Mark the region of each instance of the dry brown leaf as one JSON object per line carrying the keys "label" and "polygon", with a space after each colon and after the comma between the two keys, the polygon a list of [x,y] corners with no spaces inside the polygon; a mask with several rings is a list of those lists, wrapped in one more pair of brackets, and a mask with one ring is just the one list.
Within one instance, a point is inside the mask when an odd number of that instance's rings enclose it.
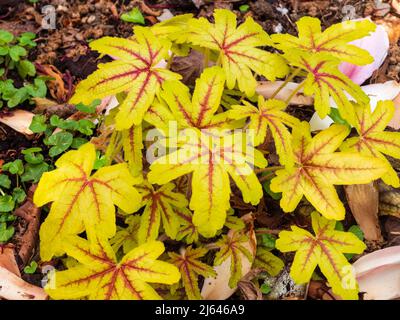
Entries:
{"label": "dry brown leaf", "polygon": [[173,58],[173,62],[171,64],[171,70],[182,75],[182,82],[188,85],[195,85],[195,80],[199,77],[202,72],[204,68],[204,55],[196,50],[192,50],[188,56],[180,57],[178,56]]}
{"label": "dry brown leaf", "polygon": [[396,44],[398,41],[400,37],[400,18],[393,15],[389,15],[382,19],[374,22],[376,23],[383,26],[386,30],[389,36],[389,40],[391,44]]}
{"label": "dry brown leaf", "polygon": [[40,65],[38,68],[38,72],[39,72],[54,79],[47,81],[47,86],[52,97],[60,103],[66,102],[69,98],[69,90],[66,89],[65,84],[63,79],[63,75],[55,66],[51,65]]}
{"label": "dry brown leaf", "polygon": [[346,196],[352,213],[357,223],[360,227],[364,234],[365,239],[371,241],[381,241],[383,240],[379,223],[378,217],[379,195],[378,189],[374,183],[368,183],[370,184],[350,185],[345,187]]}
{"label": "dry brown leaf", "polygon": [[252,281],[252,280],[264,271],[260,268],[256,268],[249,271],[238,283],[238,287],[241,292],[242,296],[244,300],[263,300],[263,296],[261,291],[259,287],[253,282]]}
{"label": "dry brown leaf", "polygon": [[43,288],[42,288],[29,284],[19,277],[5,268],[0,266],[0,297],[9,300],[46,300],[48,296],[47,295]]}
{"label": "dry brown leaf", "polygon": [[22,205],[14,211],[14,215],[18,216],[24,220],[24,226],[25,226],[23,234],[15,238],[18,242],[19,249],[18,253],[25,266],[28,263],[33,254],[34,249],[37,241],[40,222],[40,209],[33,202],[33,194],[36,189],[37,185],[32,185],[28,192],[28,196],[26,200],[23,205]]}
{"label": "dry brown leaf", "polygon": [[21,276],[16,260],[15,261],[14,246],[12,245],[5,245],[7,246],[0,247],[0,267],[2,267],[13,273],[19,277],[21,277]]}

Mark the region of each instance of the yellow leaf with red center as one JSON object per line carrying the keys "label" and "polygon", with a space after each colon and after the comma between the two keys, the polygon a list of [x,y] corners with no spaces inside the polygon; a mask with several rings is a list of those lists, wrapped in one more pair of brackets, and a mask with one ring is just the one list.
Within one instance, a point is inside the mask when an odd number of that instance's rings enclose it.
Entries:
{"label": "yellow leaf with red center", "polygon": [[361,104],[365,104],[369,102],[369,98],[361,88],[338,70],[339,61],[330,61],[325,54],[309,55],[311,54],[301,54],[298,50],[285,56],[293,56],[293,65],[300,67],[307,72],[307,76],[304,82],[304,94],[314,97],[314,106],[319,116],[323,119],[329,114],[331,107],[331,103],[330,99],[332,98],[336,104],[342,117],[350,122],[354,122],[355,114],[354,108],[350,99],[356,101]]}
{"label": "yellow leaf with red center", "polygon": [[319,133],[312,138],[310,132],[310,127],[307,122],[303,122],[293,129],[293,148],[295,156],[295,163],[294,168],[280,170],[276,171],[276,177],[272,179],[270,187],[273,192],[282,192],[281,207],[286,213],[294,210],[304,195],[311,204],[328,219],[343,220],[345,215],[345,209],[336,192],[335,185],[365,184],[381,177],[388,170],[385,162],[378,158],[355,153],[335,152],[349,133],[349,128],[342,125],[335,124]]}
{"label": "yellow leaf with red center", "polygon": [[253,266],[259,268],[260,268],[267,272],[272,276],[277,276],[279,273],[284,267],[284,263],[281,259],[277,257],[267,249],[260,246],[258,247],[257,248],[256,255]]}
{"label": "yellow leaf with red center", "polygon": [[224,225],[227,211],[230,207],[230,186],[229,175],[241,191],[245,202],[257,205],[263,194],[261,185],[251,166],[265,167],[268,163],[260,152],[247,143],[246,138],[241,133],[229,134],[222,136],[211,136],[189,129],[191,132],[181,131],[182,136],[188,135],[191,141],[182,144],[178,149],[158,159],[151,165],[148,178],[151,183],[164,184],[179,177],[193,172],[192,179],[192,194],[190,202],[190,209],[194,210],[193,222],[201,235],[212,238],[220,228]]}
{"label": "yellow leaf with red center", "polygon": [[198,276],[200,275],[204,277],[212,277],[216,276],[216,274],[212,267],[200,261],[200,259],[206,254],[208,250],[204,248],[200,248],[194,249],[191,246],[187,248],[182,250],[180,254],[172,253],[168,253],[171,259],[171,263],[175,265],[180,270],[182,282],[185,289],[186,294],[189,300],[202,300],[198,283]]}
{"label": "yellow leaf with red center", "polygon": [[162,83],[166,80],[179,80],[181,76],[166,69],[161,66],[163,59],[168,58],[168,51],[171,43],[167,40],[155,37],[150,30],[142,27],[135,27],[135,40],[111,37],[105,37],[90,43],[91,48],[103,54],[107,54],[119,59],[108,63],[99,65],[99,69],[89,76],[87,79],[80,82],[76,89],[75,95],[71,99],[71,103],[75,104],[81,102],[87,104],[96,99],[101,98],[123,92],[127,91],[127,96],[120,106],[117,114],[115,118],[117,131],[130,128],[133,124],[138,125],[142,122],[143,116],[153,101],[160,88]]}
{"label": "yellow leaf with red center", "polygon": [[133,178],[130,173],[126,164],[118,164],[101,168],[95,174],[91,175],[96,156],[94,144],[87,143],[75,151],[70,151],[59,158],[55,164],[57,169],[43,174],[34,196],[34,203],[40,207],[47,203],[52,202],[50,213],[40,228],[40,251],[42,260],[47,261],[55,255],[63,254],[62,245],[68,235],[78,234],[85,230],[89,233],[99,233],[106,237],[111,237],[116,233],[114,203],[125,212],[130,213],[135,211],[140,207],[141,197],[133,185],[141,181],[137,178]]}
{"label": "yellow leaf with red center", "polygon": [[[168,105],[173,115],[178,123],[179,128],[186,128],[191,127],[201,129],[214,129],[233,128],[231,123],[227,117],[227,112],[216,113],[220,107],[221,98],[224,90],[225,80],[225,76],[221,68],[217,67],[212,67],[204,70],[200,78],[196,80],[195,89],[191,98],[189,88],[179,81],[168,81],[163,84],[163,89],[160,95]],[[158,106],[156,111],[160,110]]]}
{"label": "yellow leaf with red center", "polygon": [[258,109],[244,100],[244,105],[234,105],[231,110],[228,111],[228,116],[233,119],[237,119],[250,118],[250,122],[247,130],[250,130],[252,135],[254,135],[254,143],[256,146],[262,144],[266,137],[267,129],[269,128],[272,134],[279,157],[280,163],[284,165],[292,166],[294,162],[294,158],[291,143],[291,136],[286,126],[292,127],[300,122],[297,119],[284,112],[286,105],[283,101],[272,99],[266,100],[261,96],[259,96],[258,103]]}
{"label": "yellow leaf with red center", "polygon": [[122,131],[122,139],[124,154],[124,158],[128,163],[130,171],[134,177],[142,174],[143,165],[142,158],[142,151],[144,147],[143,142],[142,124],[138,125],[134,125],[130,128]]}
{"label": "yellow leaf with red center", "polygon": [[381,178],[385,183],[393,186],[394,187],[399,187],[400,183],[398,175],[384,155],[390,156],[394,158],[400,159],[400,133],[396,132],[390,132],[384,131],[386,127],[393,117],[395,112],[395,107],[393,101],[379,101],[375,110],[372,113],[369,105],[355,105],[356,115],[356,122],[353,124],[357,131],[359,136],[350,138],[345,141],[341,147],[341,150],[346,151],[360,152],[362,154],[369,155],[381,158],[386,162],[389,171]]}
{"label": "yellow leaf with red center", "polygon": [[193,224],[193,215],[189,209],[185,208],[181,209],[178,209],[176,214],[180,217],[181,221],[181,225],[177,234],[176,239],[178,241],[182,241],[184,238],[184,241],[188,244],[194,243],[198,242],[199,238],[198,228]]}
{"label": "yellow leaf with red center", "polygon": [[236,14],[228,10],[218,9],[214,11],[214,24],[209,22],[204,18],[189,20],[190,34],[189,41],[198,46],[210,49],[219,53],[219,60],[224,70],[226,76],[228,89],[233,89],[237,83],[240,91],[245,92],[248,97],[254,95],[257,82],[252,72],[265,76],[268,79],[273,81],[277,77],[282,77],[287,74],[288,68],[283,59],[278,55],[262,50],[256,47],[268,46],[272,44],[269,35],[250,17],[246,18],[245,22],[238,26]]}
{"label": "yellow leaf with red center", "polygon": [[309,282],[314,270],[318,266],[327,279],[334,293],[340,296],[344,299],[358,299],[358,288],[354,273],[351,265],[347,260],[343,253],[349,253],[360,254],[365,250],[366,246],[357,236],[350,232],[335,231],[336,220],[327,220],[316,212],[311,214],[312,220],[312,225],[315,235],[303,229],[294,226],[290,227],[292,231],[283,231],[279,233],[279,238],[276,242],[276,248],[282,252],[287,252],[296,251],[290,274],[294,281],[299,284]]}
{"label": "yellow leaf with red center", "polygon": [[53,299],[74,299],[87,298],[91,300],[152,300],[161,298],[148,283],[174,284],[180,280],[180,273],[174,265],[156,259],[164,252],[164,246],[162,242],[152,241],[137,247],[129,252],[119,261],[107,240],[102,237],[94,237],[90,242],[75,236],[67,239],[63,245],[65,252],[78,261],[78,265],[67,270],[55,272],[51,277],[45,289]]}
{"label": "yellow leaf with red center", "polygon": [[371,21],[367,19],[357,21],[353,20],[345,21],[332,25],[322,32],[321,27],[321,22],[318,18],[308,17],[303,17],[296,22],[298,30],[298,37],[287,34],[275,34],[271,36],[272,40],[276,43],[275,47],[288,53],[294,49],[298,49],[310,53],[327,53],[332,59],[336,59],[358,65],[364,65],[372,63],[374,60],[368,51],[348,43],[354,40],[363,38],[367,36],[376,29],[376,25]]}
{"label": "yellow leaf with red center", "polygon": [[180,226],[180,218],[176,211],[177,210],[184,208],[188,205],[185,195],[171,191],[176,187],[173,183],[168,183],[155,190],[151,184],[146,182],[138,188],[143,198],[141,206],[146,206],[141,217],[141,222],[138,234],[138,240],[140,244],[149,241],[157,239],[161,223],[165,232],[171,239],[175,239]]}
{"label": "yellow leaf with red center", "polygon": [[227,235],[223,235],[221,239],[216,242],[216,245],[220,248],[215,257],[214,265],[219,265],[223,263],[226,259],[231,258],[231,262],[230,269],[231,275],[229,279],[229,285],[231,288],[235,288],[240,280],[244,275],[242,272],[242,259],[248,259],[252,263],[254,259],[253,255],[246,247],[246,245],[249,241],[249,237],[241,232],[234,231]]}

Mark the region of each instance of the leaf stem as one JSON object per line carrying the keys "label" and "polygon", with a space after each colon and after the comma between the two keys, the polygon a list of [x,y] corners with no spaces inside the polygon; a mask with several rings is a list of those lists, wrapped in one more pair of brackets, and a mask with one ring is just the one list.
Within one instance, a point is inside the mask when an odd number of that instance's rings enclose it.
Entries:
{"label": "leaf stem", "polygon": [[112,162],[117,153],[122,149],[122,143],[120,137],[121,136],[119,131],[114,131],[111,136],[110,139],[109,144],[107,147],[105,154],[106,161],[106,165],[110,165]]}
{"label": "leaf stem", "polygon": [[305,80],[304,80],[300,83],[299,83],[297,87],[296,87],[285,101],[285,104],[288,105],[289,105],[291,100],[300,90],[304,86],[305,82]]}
{"label": "leaf stem", "polygon": [[271,99],[273,99],[284,87],[300,73],[301,69],[300,67],[299,67],[295,69],[290,76],[285,79],[285,80],[277,89],[272,95],[270,98]]}
{"label": "leaf stem", "polygon": [[274,171],[281,169],[285,168],[283,167],[285,166],[270,166],[270,167],[255,169],[254,172],[256,173],[260,173]]}

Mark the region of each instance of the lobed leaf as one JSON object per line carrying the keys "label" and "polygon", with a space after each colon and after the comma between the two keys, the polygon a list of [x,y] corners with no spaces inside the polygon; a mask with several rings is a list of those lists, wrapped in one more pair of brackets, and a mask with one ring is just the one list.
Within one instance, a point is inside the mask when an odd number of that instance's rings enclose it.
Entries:
{"label": "lobed leaf", "polygon": [[229,235],[223,235],[221,239],[216,242],[216,244],[220,249],[215,256],[214,265],[219,265],[223,263],[226,259],[231,258],[231,263],[230,267],[231,275],[229,281],[229,288],[235,288],[240,280],[244,275],[242,272],[242,263],[241,259],[244,258],[248,259],[252,263],[254,259],[253,254],[248,250],[244,244],[249,243],[249,236],[240,232],[235,231],[233,232],[227,234]]}
{"label": "lobed leaf", "polygon": [[360,87],[346,76],[340,72],[338,66],[340,61],[330,61],[326,54],[302,54],[299,52],[293,51],[285,56],[292,56],[293,65],[297,66],[307,71],[307,76],[304,82],[304,94],[310,96],[314,96],[314,105],[317,112],[321,119],[325,118],[330,113],[331,107],[331,103],[330,98],[332,98],[336,104],[342,117],[350,122],[354,121],[354,108],[352,103],[349,99],[357,101],[358,103],[365,104],[369,102],[369,98]]}
{"label": "lobed leaf", "polygon": [[245,22],[238,26],[236,15],[232,12],[227,10],[217,9],[214,13],[215,24],[212,24],[204,18],[189,20],[190,34],[189,40],[196,45],[213,50],[219,53],[219,60],[225,72],[228,88],[232,90],[237,82],[240,91],[245,92],[248,97],[254,95],[257,82],[252,72],[265,76],[268,79],[273,81],[277,77],[282,77],[286,75],[288,71],[287,65],[281,57],[275,54],[262,50],[256,47],[271,45],[272,43],[267,33],[265,33],[260,25],[255,22],[251,17],[246,18]]}
{"label": "lobed leaf", "polygon": [[110,37],[105,37],[90,43],[91,48],[103,54],[108,54],[119,59],[109,63],[99,65],[99,69],[77,85],[75,94],[71,99],[71,103],[76,104],[80,102],[88,104],[95,99],[103,98],[112,95],[126,91],[127,95],[124,101],[123,101],[115,118],[117,130],[129,129],[134,124],[139,126],[147,110],[153,101],[160,88],[162,83],[166,80],[179,80],[181,76],[158,66],[163,59],[168,57],[168,51],[171,43],[167,40],[155,37],[150,30],[143,27],[135,27],[135,40]]}
{"label": "lobed leaf", "polygon": [[317,53],[324,53],[332,59],[346,61],[358,65],[366,65],[373,62],[373,58],[369,52],[349,43],[354,40],[362,38],[367,36],[376,29],[376,25],[370,20],[366,19],[357,21],[353,20],[344,21],[332,25],[322,32],[321,27],[321,22],[318,18],[310,17],[303,17],[296,22],[298,30],[298,37],[287,34],[275,34],[271,36],[273,42],[275,42],[275,47],[285,52],[289,52],[295,49],[314,54]]}
{"label": "lobed leaf", "polygon": [[326,219],[316,212],[311,213],[312,225],[315,235],[295,226],[291,226],[291,231],[283,231],[279,233],[279,238],[276,242],[276,248],[283,252],[296,251],[290,274],[294,281],[299,284],[306,283],[310,280],[314,270],[318,266],[327,279],[334,293],[339,295],[345,299],[358,299],[358,290],[353,268],[342,253],[352,253],[361,254],[367,246],[351,232],[344,232],[335,230],[336,221]]}
{"label": "lobed leaf", "polygon": [[116,233],[115,218],[115,204],[124,211],[128,213],[136,211],[139,207],[141,197],[133,185],[139,183],[140,179],[132,177],[126,164],[119,164],[101,168],[95,174],[90,175],[96,158],[95,148],[93,144],[87,143],[75,151],[69,151],[58,159],[55,164],[57,169],[43,174],[33,198],[35,204],[40,207],[47,203],[52,202],[50,213],[42,225],[40,231],[40,248],[41,256],[44,261],[50,260],[53,256],[62,254],[62,244],[67,236],[78,234],[85,230],[89,233],[99,233],[106,237],[111,237]]}
{"label": "lobed leaf", "polygon": [[172,191],[176,186],[172,183],[168,183],[155,190],[151,184],[146,181],[139,189],[143,198],[141,206],[145,206],[141,219],[140,227],[138,231],[138,240],[140,244],[157,239],[161,223],[165,232],[171,239],[175,239],[179,230],[181,219],[177,213],[177,210],[183,210],[188,204],[188,202],[183,194],[177,193]]}
{"label": "lobed leaf", "polygon": [[[265,167],[267,163],[261,153],[250,146],[244,151],[242,143],[243,139],[241,134],[230,134],[211,139],[208,135],[200,134],[194,137],[195,141],[183,144],[178,150],[170,153],[156,160],[150,167],[148,178],[151,183],[164,184],[180,176],[193,172],[192,181],[192,194],[190,202],[190,209],[194,210],[193,222],[202,236],[211,237],[224,225],[227,211],[230,207],[229,201],[231,188],[228,173],[242,192],[244,201],[257,204],[262,196],[262,187],[250,165],[255,165],[259,167]],[[249,158],[247,152],[253,153],[254,157]]]}
{"label": "lobed leaf", "polygon": [[162,299],[148,283],[174,284],[180,279],[180,274],[177,268],[169,263],[156,260],[164,251],[164,246],[162,242],[152,241],[135,248],[128,253],[118,262],[114,252],[106,239],[102,237],[95,237],[88,241],[75,236],[67,239],[63,245],[65,252],[78,261],[78,265],[65,271],[58,271],[53,275],[45,289],[50,296],[55,299],[68,299],[87,298],[91,300],[147,300]]}
{"label": "lobed leaf", "polygon": [[334,152],[341,144],[350,131],[347,126],[335,124],[319,133],[311,139],[309,123],[303,122],[293,129],[293,148],[295,156],[295,167],[276,171],[276,177],[272,179],[270,187],[273,192],[282,192],[281,207],[286,213],[294,210],[304,195],[309,202],[324,216],[329,219],[343,220],[345,213],[345,209],[336,192],[334,185],[364,184],[379,178],[388,170],[385,162],[378,158],[354,153]]}
{"label": "lobed leaf", "polygon": [[287,126],[292,127],[298,124],[298,120],[283,111],[286,107],[286,104],[282,101],[274,99],[264,100],[263,96],[259,96],[258,101],[258,109],[244,100],[244,105],[234,105],[228,112],[228,117],[235,119],[250,118],[250,122],[247,130],[251,130],[254,137],[254,142],[255,146],[262,144],[266,137],[268,127],[271,131],[272,135],[274,139],[276,148],[281,164],[285,165],[292,166],[294,162],[293,150],[290,142],[291,138],[290,133],[286,127]]}
{"label": "lobed leaf", "polygon": [[185,289],[186,294],[189,300],[202,300],[198,283],[198,276],[200,275],[204,277],[215,277],[216,274],[212,267],[200,261],[200,259],[206,254],[208,250],[204,248],[200,248],[194,249],[191,246],[183,250],[182,250],[180,254],[172,253],[168,253],[171,259],[171,263],[175,265],[179,269],[181,274],[181,278]]}
{"label": "lobed leaf", "polygon": [[393,101],[379,101],[373,113],[369,105],[355,105],[356,115],[356,120],[353,124],[357,131],[359,136],[350,138],[345,141],[341,147],[342,151],[352,151],[367,155],[381,158],[387,165],[388,170],[386,174],[382,176],[382,180],[387,184],[397,187],[400,187],[400,181],[398,175],[384,155],[387,155],[395,158],[400,159],[400,133],[396,132],[385,132],[384,130],[393,117],[395,112],[395,107]]}

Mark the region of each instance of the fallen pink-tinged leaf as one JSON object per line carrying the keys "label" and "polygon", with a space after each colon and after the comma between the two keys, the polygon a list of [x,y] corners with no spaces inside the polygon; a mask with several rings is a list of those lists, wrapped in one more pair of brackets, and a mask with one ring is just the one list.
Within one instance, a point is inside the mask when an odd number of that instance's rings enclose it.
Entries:
{"label": "fallen pink-tinged leaf", "polygon": [[0,267],[0,297],[7,300],[46,300],[48,296],[42,288],[29,284],[13,273],[2,267]]}
{"label": "fallen pink-tinged leaf", "polygon": [[383,265],[394,264],[400,263],[400,246],[391,246],[393,247],[388,247],[384,249],[378,250],[363,256],[354,263],[353,266],[358,276]]}
{"label": "fallen pink-tinged leaf", "polygon": [[385,59],[388,53],[389,47],[389,38],[387,33],[384,27],[378,25],[375,32],[368,36],[351,42],[354,45],[368,51],[374,59],[374,62],[368,65],[362,66],[358,66],[345,62],[340,64],[339,68],[341,72],[350,78],[354,82],[360,85],[372,76],[373,72],[381,66]]}
{"label": "fallen pink-tinged leaf", "polygon": [[[391,100],[395,101],[396,109],[395,115],[389,125],[394,128],[400,128],[400,88],[400,84],[395,81],[388,81],[383,83],[367,85],[361,87],[363,91],[367,94],[370,99],[371,110],[373,111],[376,106],[378,101],[385,100]],[[334,121],[328,116],[323,119],[320,118],[315,112],[310,121],[311,131],[322,130],[328,128]],[[333,100],[331,100],[331,107],[337,108]]]}
{"label": "fallen pink-tinged leaf", "polygon": [[358,283],[360,292],[364,292],[364,299],[371,300],[382,300],[395,299],[400,297],[400,246],[393,246],[381,250],[375,251],[362,257],[356,261],[353,265]]}
{"label": "fallen pink-tinged leaf", "polygon": [[385,265],[372,270],[364,275],[357,277],[357,279],[359,286],[359,291],[364,293],[364,300],[388,300],[400,298],[400,263],[397,264]]}
{"label": "fallen pink-tinged leaf", "polygon": [[20,133],[27,135],[32,135],[33,133],[29,128],[30,125],[32,121],[34,114],[31,112],[23,110],[13,110],[6,114],[1,114],[0,117],[0,122],[8,126],[14,130]]}

